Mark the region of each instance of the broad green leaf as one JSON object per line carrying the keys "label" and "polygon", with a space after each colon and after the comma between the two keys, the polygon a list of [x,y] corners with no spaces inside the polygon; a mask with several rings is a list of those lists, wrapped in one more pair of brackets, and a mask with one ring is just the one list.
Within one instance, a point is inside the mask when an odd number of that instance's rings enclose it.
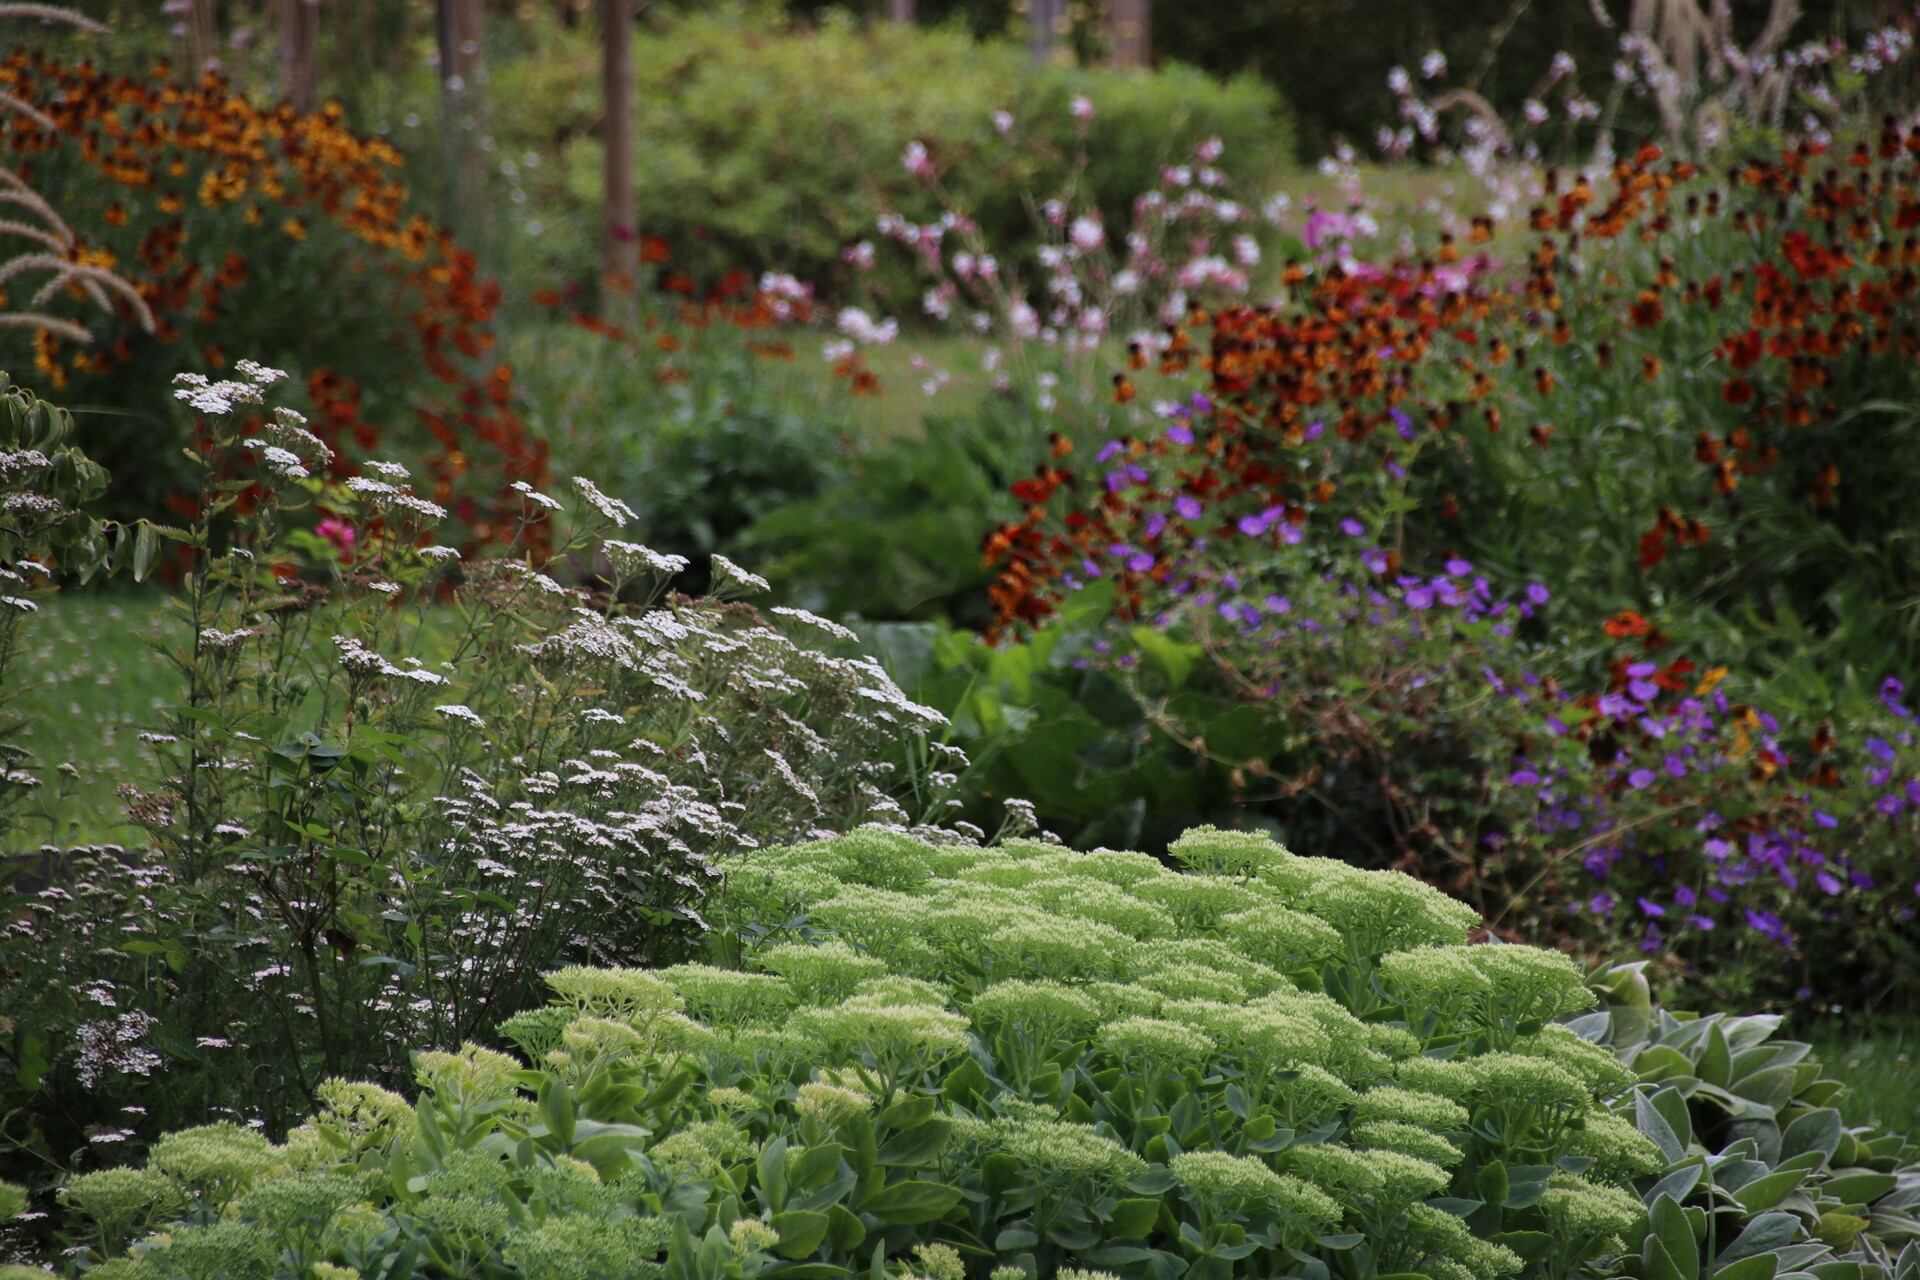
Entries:
{"label": "broad green leaf", "polygon": [[549,1133],[559,1142],[562,1152],[570,1150],[574,1143],[576,1116],[571,1090],[563,1080],[550,1077],[539,1099],[540,1113]]}
{"label": "broad green leaf", "polygon": [[1780,1246],[1790,1243],[1798,1228],[1799,1219],[1793,1214],[1781,1212],[1767,1212],[1752,1219],[1736,1239],[1723,1250],[1716,1262],[1715,1276],[1728,1264],[1744,1258],[1768,1253]]}
{"label": "broad green leaf", "polygon": [[1895,1174],[1860,1171],[1832,1177],[1819,1185],[1819,1190],[1823,1195],[1847,1204],[1869,1204],[1892,1191],[1899,1182]]}
{"label": "broad green leaf", "polygon": [[1476,1184],[1482,1201],[1490,1205],[1505,1205],[1509,1191],[1507,1172],[1504,1162],[1498,1159],[1493,1159],[1481,1167],[1476,1176]]}
{"label": "broad green leaf", "polygon": [[830,1220],[829,1233],[835,1247],[845,1253],[853,1253],[866,1239],[867,1229],[861,1219],[843,1204],[835,1204],[825,1210]]}
{"label": "broad green leaf", "polygon": [[938,1105],[938,1098],[930,1094],[916,1094],[893,1104],[881,1114],[881,1121],[890,1127],[903,1130],[912,1128],[925,1122],[933,1115]]}
{"label": "broad green leaf", "polygon": [[1165,678],[1171,688],[1177,690],[1185,685],[1200,654],[1198,646],[1186,644],[1173,640],[1160,630],[1149,625],[1132,628],[1129,636],[1141,651]]}
{"label": "broad green leaf", "polygon": [[859,1204],[858,1209],[890,1224],[909,1225],[931,1221],[942,1216],[961,1199],[962,1192],[958,1187],[927,1181],[907,1181],[885,1187]]}
{"label": "broad green leaf", "polygon": [[1128,1240],[1145,1239],[1152,1230],[1158,1216],[1160,1204],[1158,1200],[1143,1198],[1129,1198],[1118,1201],[1109,1217],[1108,1224],[1110,1234],[1115,1238]]}
{"label": "broad green leaf", "polygon": [[1778,1259],[1771,1251],[1746,1257],[1723,1267],[1714,1273],[1713,1280],[1774,1280],[1778,1265]]}
{"label": "broad green leaf", "polygon": [[831,1180],[837,1174],[845,1150],[837,1144],[826,1143],[818,1146],[810,1147],[792,1157],[789,1176],[792,1185],[800,1191],[813,1190]]}
{"label": "broad green leaf", "polygon": [[1525,1261],[1530,1262],[1544,1255],[1552,1245],[1552,1237],[1547,1233],[1536,1231],[1512,1231],[1497,1234],[1491,1237],[1491,1243],[1506,1246]]}
{"label": "broad green leaf", "polygon": [[1756,1179],[1743,1187],[1736,1193],[1735,1198],[1748,1213],[1758,1213],[1772,1208],[1802,1183],[1806,1175],[1804,1171],[1792,1170],[1778,1172]]}
{"label": "broad green leaf", "polygon": [[878,1160],[881,1165],[913,1167],[932,1163],[946,1147],[952,1128],[952,1122],[944,1117],[935,1117],[918,1123],[913,1127],[896,1134],[878,1149]]}
{"label": "broad green leaf", "polygon": [[817,1251],[827,1234],[830,1224],[829,1214],[796,1209],[772,1215],[771,1225],[779,1234],[779,1240],[774,1250],[779,1256],[796,1260],[808,1257]]}
{"label": "broad green leaf", "polygon": [[1870,1224],[1867,1220],[1858,1216],[1836,1211],[1822,1213],[1812,1233],[1817,1239],[1837,1250],[1850,1249],[1861,1232],[1865,1231]]}
{"label": "broad green leaf", "polygon": [[1724,1087],[1729,1084],[1731,1068],[1731,1054],[1726,1037],[1716,1022],[1709,1030],[1705,1048],[1697,1062],[1695,1072],[1703,1081]]}
{"label": "broad green leaf", "polygon": [[1685,1158],[1687,1149],[1661,1111],[1655,1107],[1648,1093],[1641,1091],[1634,1095],[1635,1121],[1640,1131],[1657,1145],[1670,1164],[1676,1164]]}

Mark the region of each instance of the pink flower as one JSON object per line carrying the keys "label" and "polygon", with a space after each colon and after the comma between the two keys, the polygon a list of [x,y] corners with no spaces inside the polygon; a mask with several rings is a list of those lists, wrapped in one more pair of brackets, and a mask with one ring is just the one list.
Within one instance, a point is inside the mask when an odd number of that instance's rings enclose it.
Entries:
{"label": "pink flower", "polygon": [[1092,119],[1094,108],[1091,100],[1083,95],[1075,95],[1071,101],[1070,108],[1073,117],[1084,124]]}
{"label": "pink flower", "polygon": [[328,517],[319,521],[315,529],[317,535],[333,545],[342,557],[350,556],[356,540],[356,531],[352,526],[334,517]]}
{"label": "pink flower", "polygon": [[1354,233],[1354,222],[1350,215],[1326,210],[1316,209],[1307,216],[1303,234],[1308,249],[1318,249],[1327,241],[1350,239]]}

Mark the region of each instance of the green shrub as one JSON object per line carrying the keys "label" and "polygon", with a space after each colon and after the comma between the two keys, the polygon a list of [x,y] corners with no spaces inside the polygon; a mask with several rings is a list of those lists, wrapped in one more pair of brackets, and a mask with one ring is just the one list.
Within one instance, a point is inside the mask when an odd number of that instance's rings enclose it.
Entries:
{"label": "green shrub", "polygon": [[[635,158],[642,230],[667,238],[685,268],[710,279],[733,267],[788,270],[827,289],[846,278],[839,256],[847,245],[874,236],[877,215],[892,209],[922,220],[939,212],[901,163],[908,142],[921,141],[998,246],[1023,247],[1032,237],[1023,192],[1054,190],[1079,149],[1068,100],[1083,93],[1094,102],[1088,182],[1113,225],[1124,225],[1128,201],[1153,185],[1159,169],[1212,134],[1270,178],[1290,160],[1291,131],[1275,92],[1249,77],[1222,82],[1178,65],[1138,77],[1089,69],[1033,70],[1024,49],[1009,42],[976,43],[959,32],[829,19],[816,28],[792,28],[769,10],[739,6],[664,20],[636,42],[640,111]],[[586,35],[549,31],[540,53],[495,71],[498,92],[526,108],[501,121],[500,137],[511,153],[562,146],[563,163],[523,175],[541,207],[575,212],[548,221],[588,227],[601,185],[592,43]],[[571,245],[551,242],[555,266],[578,276],[591,275],[591,236],[576,234]],[[1020,119],[1032,142],[1017,147],[996,135],[993,113],[1004,108]],[[902,309],[918,307],[919,290],[904,269],[889,280]]]}
{"label": "green shrub", "polygon": [[[655,341],[637,340],[618,330],[591,332],[572,326],[529,324],[514,334],[509,351],[520,369],[529,423],[572,468],[592,474],[635,511],[637,536],[663,553],[685,556],[699,566],[715,551],[751,561],[758,551],[742,534],[760,517],[787,509],[808,510],[816,495],[845,475],[853,448],[850,398],[843,383],[797,363],[815,355],[794,351],[787,339],[738,327],[721,314],[691,324],[664,306],[648,318]],[[700,567],[677,577],[682,590],[703,590],[706,572]],[[777,575],[785,580],[797,569],[781,566]]]}
{"label": "green shrub", "polygon": [[1019,506],[1005,491],[1012,476],[1006,466],[1046,425],[1045,419],[1017,396],[991,392],[970,413],[928,413],[918,438],[897,437],[871,443],[844,461],[842,472],[815,496],[784,504],[759,516],[743,533],[743,545],[762,557],[804,605],[833,616],[886,620],[929,618],[975,627],[987,624],[985,588],[992,577],[976,546],[982,523],[1013,517]]}

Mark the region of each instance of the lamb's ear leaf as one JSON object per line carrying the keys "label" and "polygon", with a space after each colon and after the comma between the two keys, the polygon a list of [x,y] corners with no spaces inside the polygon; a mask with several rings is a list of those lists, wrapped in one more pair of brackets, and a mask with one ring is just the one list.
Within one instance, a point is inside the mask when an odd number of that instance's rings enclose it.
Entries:
{"label": "lamb's ear leaf", "polygon": [[1774,1280],[1778,1265],[1778,1257],[1770,1252],[1748,1256],[1726,1266],[1714,1273],[1714,1280]]}
{"label": "lamb's ear leaf", "polygon": [[1841,1113],[1832,1107],[1823,1107],[1800,1116],[1791,1122],[1782,1133],[1781,1154],[1783,1161],[1810,1152],[1817,1152],[1830,1161],[1838,1148],[1843,1126]]}
{"label": "lamb's ear leaf", "polygon": [[1670,1164],[1676,1164],[1685,1158],[1686,1147],[1661,1111],[1655,1107],[1648,1093],[1643,1090],[1635,1095],[1635,1123],[1642,1133],[1656,1144]]}

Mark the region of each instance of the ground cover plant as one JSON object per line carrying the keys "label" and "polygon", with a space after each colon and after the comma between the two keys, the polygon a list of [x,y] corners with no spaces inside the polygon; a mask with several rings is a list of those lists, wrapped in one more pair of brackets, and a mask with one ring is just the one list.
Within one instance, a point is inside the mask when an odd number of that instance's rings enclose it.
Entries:
{"label": "ground cover plant", "polygon": [[[1181,871],[1136,854],[1015,841],[990,849],[872,829],[748,856],[728,883],[713,964],[552,972],[553,1004],[505,1024],[523,1059],[479,1048],[416,1055],[420,1101],[339,1080],[322,1087],[323,1107],[280,1146],[231,1125],[189,1130],[158,1143],[147,1168],[83,1175],[64,1191],[87,1256],[112,1275],[439,1274],[790,1276],[1143,1275],[1692,1275],[1746,1261],[1738,1275],[1882,1275],[1915,1225],[1899,1208],[1916,1195],[1901,1139],[1842,1129],[1802,1045],[1765,1045],[1776,1019],[1679,1021],[1646,1008],[1644,979],[1631,969],[1607,975],[1611,1008],[1562,1024],[1597,1003],[1578,968],[1560,954],[1513,945],[1462,946],[1474,912],[1405,876],[1292,855],[1263,837],[1196,829],[1175,845]],[[1694,1129],[1687,1106],[1724,1097],[1750,1130],[1755,1110],[1795,1117],[1769,1142]],[[1706,1076],[1636,1089],[1636,1073],[1585,1032],[1641,1061],[1707,1045]],[[1776,1208],[1805,1182],[1805,1209],[1865,1200],[1867,1217]]]}
{"label": "ground cover plant", "polygon": [[[140,838],[121,844],[12,850],[7,889],[0,1047],[5,1063],[5,1162],[43,1175],[187,1116],[232,1111],[276,1127],[311,1105],[318,1082],[343,1071],[401,1072],[408,1040],[460,1042],[538,996],[534,974],[564,959],[661,963],[688,946],[723,860],[741,849],[883,817],[910,824],[944,812],[929,736],[940,716],[906,700],[872,661],[831,652],[851,633],[798,610],[761,614],[742,600],[766,584],[719,557],[708,596],[695,600],[664,589],[686,563],[616,537],[633,513],[580,477],[568,503],[528,486],[506,558],[466,557],[432,537],[448,512],[414,492],[397,462],[338,483],[325,478],[328,450],[293,411],[263,404],[281,374],[247,362],[239,380],[216,383],[185,374],[177,392],[202,421],[197,515],[185,528],[141,527],[105,544],[139,571],[157,566],[164,542],[185,548],[188,571],[167,623],[148,639],[174,677],[170,695],[140,735],[153,771],[126,770],[117,794]],[[22,415],[21,443],[56,451],[66,415],[21,395]],[[18,749],[9,803],[59,771]],[[17,472],[38,493],[45,460]],[[31,625],[33,600],[7,606]]]}

